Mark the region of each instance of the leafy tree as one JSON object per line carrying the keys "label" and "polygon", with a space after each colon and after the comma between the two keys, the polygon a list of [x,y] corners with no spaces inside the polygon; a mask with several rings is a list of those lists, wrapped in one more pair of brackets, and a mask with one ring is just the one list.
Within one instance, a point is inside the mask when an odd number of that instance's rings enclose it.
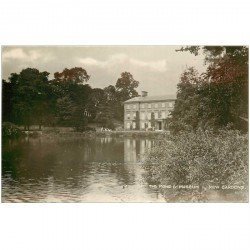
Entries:
{"label": "leafy tree", "polygon": [[219,125],[226,126],[229,122],[237,126],[237,122],[240,116],[248,117],[248,49],[244,47],[224,47],[224,56],[220,55],[220,58],[215,60],[211,55],[210,64],[206,73],[207,80],[209,78],[210,96],[211,101],[210,106],[213,110],[217,110],[220,115],[218,122]]}
{"label": "leafy tree", "polygon": [[3,92],[3,120],[24,126],[28,129],[30,125],[44,125],[74,126],[77,130],[81,130],[89,122],[94,121],[99,123],[106,127],[114,129],[114,124],[120,123],[123,119],[123,102],[126,100],[138,95],[135,89],[138,86],[139,82],[133,79],[133,76],[127,72],[122,73],[115,86],[110,85],[103,89],[98,88],[92,89],[87,83],[90,77],[85,69],[78,67],[69,69],[65,69],[61,72],[56,72],[52,80],[48,80],[49,72],[41,72],[36,69],[28,68],[21,71],[20,74],[12,73],[8,81],[3,80],[2,84]]}
{"label": "leafy tree", "polygon": [[111,85],[110,85],[102,90],[99,89],[95,94],[94,92],[94,98],[97,98],[95,104],[96,102],[95,108],[96,112],[95,113],[95,117],[94,121],[99,123],[102,126],[107,128],[114,129],[115,125],[114,125],[117,121],[121,121],[121,114],[119,113],[120,107],[120,101],[117,90],[116,90],[115,86]]}
{"label": "leafy tree", "polygon": [[58,124],[63,125],[73,125],[73,115],[75,112],[75,108],[76,108],[74,104],[68,96],[60,98],[57,101],[57,106],[56,104],[57,112],[57,120]]}
{"label": "leafy tree", "polygon": [[13,93],[13,84],[4,80],[2,80],[2,93],[3,91],[2,98],[2,117],[3,121],[12,121],[13,117],[12,111],[13,109],[12,101]]}
{"label": "leafy tree", "polygon": [[107,123],[109,123],[109,127],[115,127],[110,124],[113,124],[117,121],[123,121],[124,117],[124,109],[123,102],[138,95],[137,91],[134,89],[138,87],[139,82],[134,79],[131,73],[127,72],[122,72],[121,77],[117,79],[116,86],[110,85],[102,90],[98,89],[94,89],[91,98],[92,102],[90,102],[92,107],[93,116],[96,117],[94,121],[99,121],[102,125],[107,127]]}
{"label": "leafy tree", "polygon": [[63,83],[70,84],[68,83],[74,84],[78,84],[86,82],[90,79],[90,76],[88,75],[86,70],[80,67],[76,67],[69,69],[65,68],[62,72],[59,73],[59,72],[54,73],[54,82]]}
{"label": "leafy tree", "polygon": [[99,88],[94,88],[96,89],[92,89],[91,91],[87,105],[88,108],[87,108],[90,113],[92,117],[95,117],[99,109],[106,105],[105,95],[104,90]]}
{"label": "leafy tree", "polygon": [[121,77],[119,78],[118,79],[115,86],[116,88],[117,94],[117,112],[119,120],[121,120],[122,121],[124,117],[124,113],[123,102],[134,97],[135,97],[139,96],[137,91],[135,89],[139,86],[139,82],[134,79],[132,74],[128,72],[123,72],[122,74],[121,72]]}
{"label": "leafy tree", "polygon": [[113,111],[109,106],[101,106],[98,111],[94,120],[96,122],[101,126],[105,128],[108,128],[113,130],[115,128],[114,124]]}
{"label": "leafy tree", "polygon": [[244,125],[245,121],[242,122],[242,117],[247,120],[248,112],[248,48],[243,46],[189,46],[180,48],[180,51],[188,51],[197,56],[202,51],[205,56],[205,62],[208,66],[206,72],[200,76],[196,75],[196,85],[186,85],[187,88],[178,85],[178,93],[175,107],[173,113],[172,128],[175,128],[176,131],[188,128],[196,129],[199,127],[208,127],[217,128],[224,127],[229,125],[233,128],[244,130]]}
{"label": "leafy tree", "polygon": [[109,109],[111,113],[112,111],[113,117],[112,115],[113,120],[122,121],[123,119],[123,117],[121,117],[121,103],[119,93],[115,87],[116,86],[110,85],[108,87],[104,88],[104,96],[103,101],[104,99],[104,103],[103,105],[107,106],[108,110]]}
{"label": "leafy tree", "polygon": [[103,91],[104,91],[105,99],[108,103],[112,103],[113,104],[117,102],[117,91],[115,87],[116,86],[110,85],[107,87],[105,87]]}
{"label": "leafy tree", "polygon": [[128,72],[125,72],[121,73],[120,79],[119,77],[116,83],[116,88],[122,101],[126,101],[128,99],[138,96],[138,92],[134,89],[137,88],[139,86],[139,82],[134,79],[132,74]]}
{"label": "leafy tree", "polygon": [[87,84],[83,84],[88,81],[90,77],[87,73],[85,69],[76,67],[71,69],[64,69],[61,73],[57,72],[54,74],[54,78],[52,81],[52,83],[55,87],[58,98],[56,107],[57,113],[57,120],[59,124],[66,126],[74,126],[77,130],[86,125],[88,121],[90,113],[89,106],[90,108],[90,98],[92,91],[91,87]]}
{"label": "leafy tree", "polygon": [[172,119],[170,124],[170,128],[176,133],[182,130],[192,129],[196,129],[198,125],[200,117],[199,116],[199,105],[201,105],[200,100],[198,93],[198,89],[199,85],[201,79],[200,79],[197,71],[192,67],[191,67],[184,71],[180,77],[180,81],[177,86],[177,98],[174,109],[171,114],[172,114]]}
{"label": "leafy tree", "polygon": [[45,90],[48,85],[48,80],[49,72],[40,72],[36,69],[28,68],[23,70],[18,74],[12,73],[9,79],[12,89],[12,95],[11,100],[13,109],[12,113],[14,117],[13,119],[15,123],[19,124],[23,124],[29,129],[30,124],[40,124],[41,126],[42,121],[41,117],[43,117],[49,113],[47,102],[47,94]]}

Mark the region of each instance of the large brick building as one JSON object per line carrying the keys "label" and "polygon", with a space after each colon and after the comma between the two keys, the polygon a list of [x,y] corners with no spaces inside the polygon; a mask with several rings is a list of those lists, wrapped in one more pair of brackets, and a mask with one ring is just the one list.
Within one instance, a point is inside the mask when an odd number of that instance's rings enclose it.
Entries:
{"label": "large brick building", "polygon": [[169,117],[170,113],[174,106],[175,98],[174,96],[165,95],[163,96],[148,96],[146,91],[142,91],[142,95],[140,97],[136,97],[128,100],[124,102],[124,129],[127,130],[168,130],[168,125],[167,118]]}

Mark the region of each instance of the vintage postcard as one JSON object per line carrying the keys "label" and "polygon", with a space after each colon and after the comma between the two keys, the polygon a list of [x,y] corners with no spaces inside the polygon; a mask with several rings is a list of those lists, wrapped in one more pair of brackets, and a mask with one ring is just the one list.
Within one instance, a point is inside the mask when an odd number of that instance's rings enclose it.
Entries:
{"label": "vintage postcard", "polygon": [[231,46],[184,46],[2,46],[2,177],[1,198],[3,203],[28,202],[216,202],[248,202],[248,77],[249,48],[243,45]]}

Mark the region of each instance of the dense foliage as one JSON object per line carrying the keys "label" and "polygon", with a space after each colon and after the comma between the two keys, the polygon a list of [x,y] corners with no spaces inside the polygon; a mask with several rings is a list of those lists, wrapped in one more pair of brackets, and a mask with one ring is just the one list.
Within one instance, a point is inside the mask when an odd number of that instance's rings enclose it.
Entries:
{"label": "dense foliage", "polygon": [[24,135],[22,131],[15,125],[9,122],[4,122],[2,125],[2,138],[5,139],[15,139],[19,138]]}
{"label": "dense foliage", "polygon": [[[203,131],[200,129],[195,132],[181,132],[177,135],[159,141],[150,151],[146,160],[144,166],[147,171],[147,177],[150,183],[161,185],[195,185],[199,186],[198,193],[204,194],[209,185],[217,185],[221,187],[223,185],[242,185],[247,187],[248,177],[248,137],[235,130],[222,130],[217,133],[210,131]],[[184,190],[192,194],[193,190]],[[177,193],[172,191],[172,195]],[[188,196],[191,200],[192,195]]]}
{"label": "dense foliage", "polygon": [[242,131],[246,131],[248,126],[247,122],[248,112],[248,48],[243,46],[239,47],[227,46],[219,46],[213,47],[205,46],[201,48],[198,46],[190,46],[181,49],[181,51],[189,51],[196,55],[202,51],[205,55],[205,62],[208,66],[206,72],[200,75],[194,68],[189,68],[185,70],[181,76],[178,86],[177,98],[174,109],[172,113],[172,119],[170,127],[174,133],[185,130],[196,130],[199,128],[212,128],[217,129],[230,125],[231,128],[238,129]]}
{"label": "dense foliage", "polygon": [[188,68],[182,73],[178,86],[177,97],[173,111],[169,120],[169,125],[172,132],[172,137],[160,141],[147,155],[145,165],[147,177],[152,184],[162,185],[183,186],[196,186],[200,189],[189,189],[171,190],[165,197],[174,201],[176,197],[178,201],[186,194],[186,200],[196,199],[205,201],[206,188],[210,185],[214,185],[220,187],[223,185],[243,185],[247,190],[248,184],[248,136],[244,133],[248,131],[248,48],[243,46],[239,47],[227,46],[219,46],[213,47],[205,46],[201,47],[197,46],[189,46],[180,49],[180,51],[188,51],[196,55],[202,51],[205,56],[205,62],[207,65],[207,69],[205,73],[199,74],[197,70],[192,67]]}
{"label": "dense foliage", "polygon": [[49,72],[42,72],[33,68],[27,68],[18,73],[12,73],[7,81],[3,80],[2,84],[3,92],[3,121],[25,126],[27,130],[31,125],[62,126],[71,126],[77,128],[75,129],[82,132],[89,122],[99,123],[100,126],[107,127],[113,129],[116,123],[122,122],[124,115],[123,102],[128,99],[139,95],[135,89],[139,84],[129,72],[123,72],[117,82],[115,86],[111,85],[103,89],[97,88],[92,88],[87,83],[90,77],[85,69],[77,67],[69,69],[65,69],[61,72],[54,73],[54,78],[49,80]]}

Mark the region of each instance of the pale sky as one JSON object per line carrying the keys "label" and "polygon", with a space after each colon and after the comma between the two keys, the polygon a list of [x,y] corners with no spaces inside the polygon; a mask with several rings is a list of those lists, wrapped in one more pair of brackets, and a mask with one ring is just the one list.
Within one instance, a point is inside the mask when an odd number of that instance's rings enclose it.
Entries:
{"label": "pale sky", "polygon": [[53,78],[53,74],[57,71],[61,72],[64,68],[81,67],[85,68],[91,77],[88,83],[93,88],[103,88],[109,85],[114,85],[122,72],[129,71],[140,84],[137,90],[139,93],[143,90],[148,91],[149,95],[162,95],[167,94],[174,95],[176,92],[176,86],[179,80],[181,74],[186,67],[193,66],[201,73],[205,70],[203,55],[195,56],[187,52],[176,52],[175,50],[180,48],[180,46],[4,46],[2,49],[2,73],[3,79],[8,79],[10,73],[18,73],[23,69],[29,67],[34,67],[41,71],[48,71],[50,74],[50,78]]}

